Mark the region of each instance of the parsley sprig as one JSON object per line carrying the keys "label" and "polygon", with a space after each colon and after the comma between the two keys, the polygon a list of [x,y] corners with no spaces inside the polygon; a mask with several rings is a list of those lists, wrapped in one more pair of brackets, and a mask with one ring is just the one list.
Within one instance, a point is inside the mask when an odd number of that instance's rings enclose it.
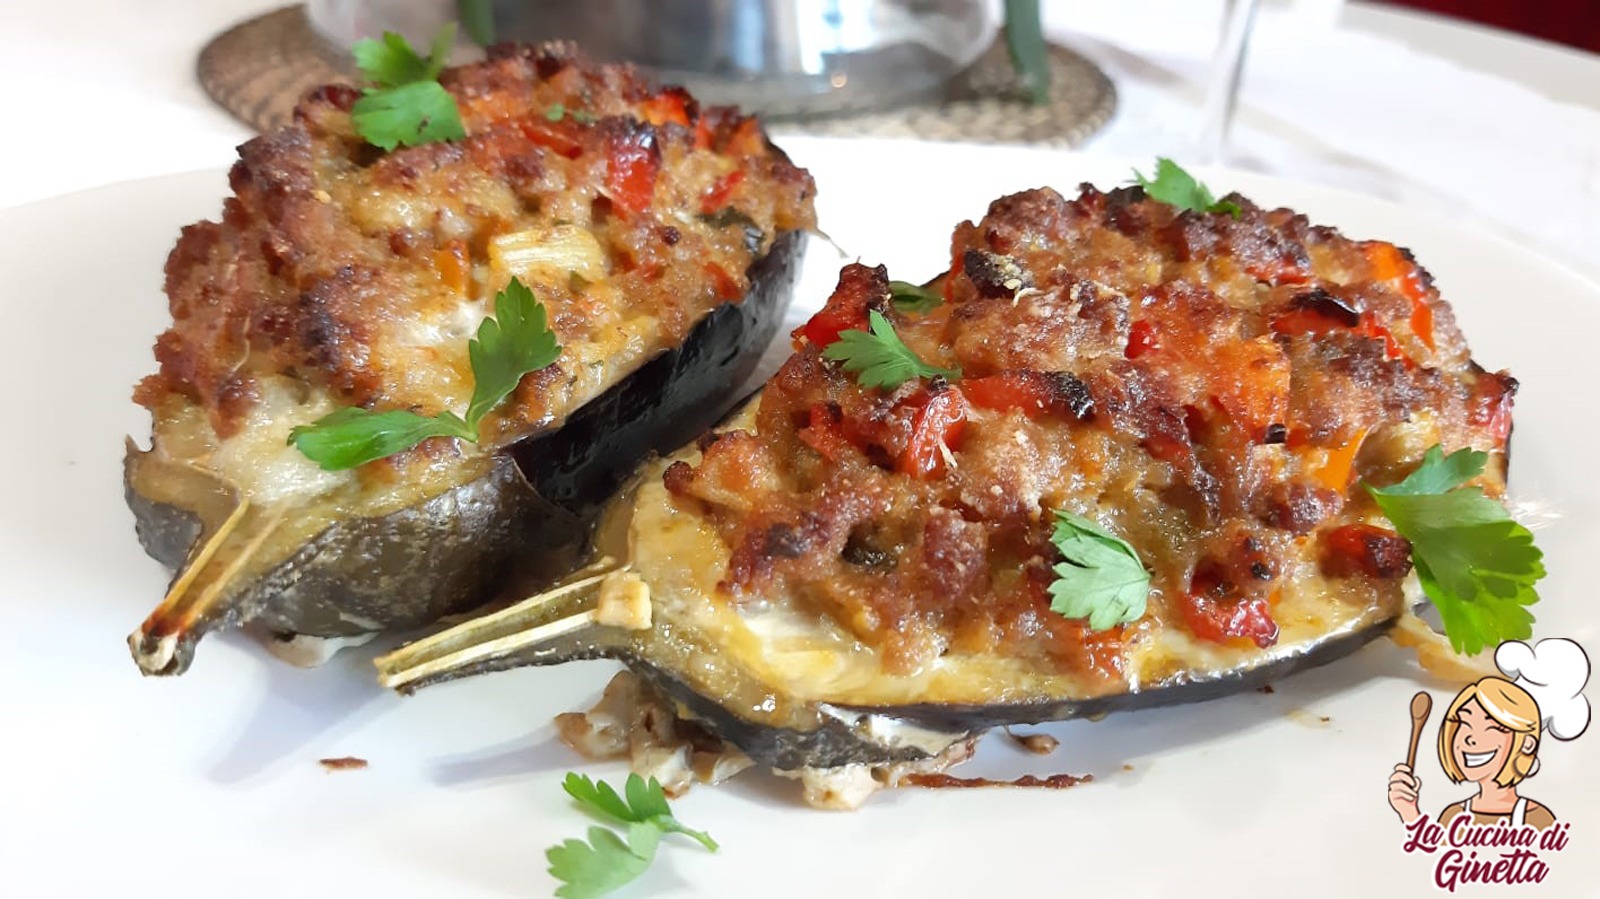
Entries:
{"label": "parsley sprig", "polygon": [[897,310],[906,313],[926,313],[942,304],[943,298],[939,292],[910,282],[894,280],[890,282],[891,300]]}
{"label": "parsley sprig", "polygon": [[1412,558],[1422,589],[1438,610],[1453,650],[1472,655],[1506,640],[1524,640],[1531,636],[1534,617],[1526,608],[1539,600],[1533,586],[1545,573],[1541,553],[1528,529],[1513,520],[1503,505],[1485,496],[1481,488],[1464,484],[1484,471],[1488,454],[1464,448],[1446,456],[1438,445],[1428,449],[1420,466],[1404,480],[1387,487],[1363,485],[1398,532],[1412,543]]}
{"label": "parsley sprig", "polygon": [[872,309],[869,313],[869,332],[856,329],[841,331],[838,340],[824,348],[822,354],[825,359],[841,362],[844,369],[857,375],[858,382],[864,387],[878,387],[891,390],[914,378],[944,377],[950,379],[961,377],[960,369],[943,369],[926,363],[901,341],[888,319],[880,312]]}
{"label": "parsley sprig", "polygon": [[547,323],[547,313],[527,286],[515,277],[494,298],[494,318],[485,318],[467,349],[475,385],[465,418],[446,410],[429,417],[406,410],[373,411],[357,407],[341,409],[309,425],[298,426],[290,432],[289,442],[326,470],[345,470],[407,450],[431,436],[453,437],[476,443],[481,419],[515,389],[523,376],[546,367],[558,358],[562,349]]}
{"label": "parsley sprig", "polygon": [[636,774],[629,774],[622,796],[609,784],[569,772],[562,787],[581,807],[605,819],[626,826],[626,838],[607,827],[593,826],[587,832],[588,841],[570,839],[545,851],[550,874],[564,884],[556,890],[556,896],[577,899],[606,894],[639,877],[653,860],[662,836],[676,832],[696,840],[709,851],[716,852],[719,846],[707,833],[686,827],[673,816],[660,783],[653,777],[647,781]]}
{"label": "parsley sprig", "polygon": [[400,145],[411,146],[424,143],[463,138],[465,134],[455,99],[437,80],[447,61],[456,36],[456,25],[450,22],[435,36],[428,58],[421,57],[400,34],[385,32],[382,39],[365,39],[352,46],[352,54],[363,77],[374,86],[363,88],[363,96],[351,107],[352,122],[358,134],[368,142],[387,151]]}
{"label": "parsley sprig", "polygon": [[1052,541],[1065,560],[1053,567],[1057,577],[1049,586],[1052,611],[1071,619],[1086,619],[1091,630],[1099,631],[1136,620],[1144,615],[1151,577],[1132,546],[1084,517],[1058,509]]}
{"label": "parsley sprig", "polygon": [[1154,178],[1148,178],[1135,169],[1134,181],[1152,199],[1173,205],[1181,209],[1209,213],[1224,213],[1239,219],[1242,209],[1234,202],[1216,200],[1210,190],[1170,158],[1162,157],[1157,159]]}

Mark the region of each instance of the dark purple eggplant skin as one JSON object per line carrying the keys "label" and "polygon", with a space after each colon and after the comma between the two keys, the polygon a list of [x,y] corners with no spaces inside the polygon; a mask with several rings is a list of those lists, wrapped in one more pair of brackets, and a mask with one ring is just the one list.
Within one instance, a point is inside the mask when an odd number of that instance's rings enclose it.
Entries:
{"label": "dark purple eggplant skin", "polygon": [[740,304],[721,306],[700,323],[685,344],[650,361],[625,380],[579,410],[558,430],[520,442],[513,452],[537,494],[560,507],[588,516],[607,500],[648,454],[674,451],[717,423],[739,397],[735,394],[752,375],[763,351],[777,334],[797,279],[806,233],[787,231],[776,238],[773,248],[748,269],[751,290]]}
{"label": "dark purple eggplant skin", "polygon": [[[378,631],[413,629],[480,607],[498,593],[517,569],[566,565],[578,561],[599,504],[651,453],[676,447],[714,424],[737,399],[737,393],[784,322],[808,236],[803,232],[782,232],[749,269],[750,290],[740,302],[722,305],[699,322],[681,345],[654,358],[551,430],[520,441],[497,459],[488,475],[389,515],[343,521],[327,528],[266,574],[237,589],[199,625],[182,629],[170,664],[146,674],[181,675],[191,664],[196,643],[209,630],[255,623],[277,636],[351,637]],[[146,553],[176,571],[188,560],[202,526],[193,510],[147,498],[125,475],[125,494]],[[153,655],[162,635],[141,631],[130,643],[136,660]],[[131,447],[124,467],[131,476],[138,451]]]}

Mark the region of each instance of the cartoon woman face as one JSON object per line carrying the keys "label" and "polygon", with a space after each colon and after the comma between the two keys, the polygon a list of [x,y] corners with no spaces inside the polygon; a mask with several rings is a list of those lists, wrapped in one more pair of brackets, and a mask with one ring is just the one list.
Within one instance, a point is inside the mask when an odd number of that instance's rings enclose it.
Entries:
{"label": "cartoon woman face", "polygon": [[1457,712],[1458,727],[1451,745],[1451,749],[1456,768],[1466,781],[1481,783],[1493,779],[1507,768],[1507,763],[1515,753],[1532,753],[1535,743],[1533,735],[1512,730],[1498,721],[1485,710],[1476,697],[1461,706]]}
{"label": "cartoon woman face", "polygon": [[1541,732],[1539,707],[1533,697],[1520,687],[1502,678],[1486,677],[1462,690],[1448,708],[1439,735],[1439,757],[1446,774],[1454,782],[1494,783],[1502,787],[1512,787],[1536,770],[1538,745]]}

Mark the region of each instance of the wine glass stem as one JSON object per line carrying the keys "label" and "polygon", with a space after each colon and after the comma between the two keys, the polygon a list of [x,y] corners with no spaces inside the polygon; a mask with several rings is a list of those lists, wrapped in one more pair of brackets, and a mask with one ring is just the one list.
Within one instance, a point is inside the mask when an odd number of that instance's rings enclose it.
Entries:
{"label": "wine glass stem", "polygon": [[1246,51],[1259,0],[1226,0],[1223,27],[1206,88],[1202,111],[1202,124],[1198,143],[1202,163],[1216,163],[1222,161],[1238,95]]}

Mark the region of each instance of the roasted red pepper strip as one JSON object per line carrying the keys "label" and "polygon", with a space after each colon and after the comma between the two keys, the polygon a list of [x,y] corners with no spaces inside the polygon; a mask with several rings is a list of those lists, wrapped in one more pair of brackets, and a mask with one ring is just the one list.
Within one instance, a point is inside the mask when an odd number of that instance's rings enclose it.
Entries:
{"label": "roasted red pepper strip", "polygon": [[1203,568],[1196,572],[1189,590],[1180,594],[1178,603],[1187,627],[1195,636],[1208,641],[1225,644],[1234,639],[1249,639],[1259,647],[1267,648],[1276,642],[1280,630],[1272,617],[1270,605],[1267,600],[1258,598],[1241,600],[1218,596],[1221,591],[1216,577]]}
{"label": "roasted red pepper strip", "polygon": [[1413,306],[1409,324],[1414,335],[1431,351],[1436,348],[1433,324],[1433,309],[1427,302],[1428,292],[1423,280],[1421,269],[1394,245],[1381,242],[1373,242],[1365,245],[1365,254],[1371,267],[1373,279],[1387,283],[1408,298]]}
{"label": "roasted red pepper strip", "polygon": [[793,336],[797,341],[802,337],[820,349],[838,341],[840,332],[848,330],[866,330],[868,326],[868,313],[874,298],[886,299],[887,279],[881,267],[876,271],[860,266],[849,266],[841,271],[838,284],[826,305],[795,331]]}
{"label": "roasted red pepper strip", "polygon": [[1093,399],[1084,383],[1069,373],[1035,371],[1017,368],[980,378],[962,379],[962,390],[973,406],[1002,411],[1017,409],[1032,419],[1050,414],[1084,420],[1093,415]]}
{"label": "roasted red pepper strip", "polygon": [[660,155],[652,133],[642,129],[612,135],[608,141],[606,193],[616,207],[630,214],[639,215],[651,209],[660,164]]}
{"label": "roasted red pepper strip", "polygon": [[744,295],[744,288],[720,265],[710,262],[706,262],[701,265],[703,269],[711,278],[718,298],[724,300],[734,300]]}
{"label": "roasted red pepper strip", "polygon": [[542,115],[536,117],[524,119],[517,123],[517,127],[530,142],[547,148],[568,159],[574,159],[583,154],[583,145],[572,133],[575,126],[565,120],[553,123],[545,120]]}
{"label": "roasted red pepper strip", "polygon": [[1276,333],[1286,335],[1315,334],[1327,334],[1342,330],[1347,330],[1360,335],[1380,340],[1384,343],[1386,358],[1391,360],[1406,359],[1405,355],[1389,331],[1381,325],[1371,313],[1363,313],[1354,327],[1337,318],[1311,308],[1295,308],[1279,314],[1271,320],[1270,327]]}
{"label": "roasted red pepper strip", "polygon": [[919,478],[927,478],[943,472],[945,465],[944,457],[946,449],[959,440],[967,418],[967,402],[961,390],[953,386],[948,386],[941,390],[928,392],[926,399],[915,412],[910,439],[897,461],[898,470]]}
{"label": "roasted red pepper strip", "polygon": [[975,407],[997,410],[1018,409],[1031,417],[1035,417],[1049,411],[1052,397],[1049,385],[1039,378],[1028,377],[1034,372],[1014,371],[973,379],[962,380],[963,392]]}
{"label": "roasted red pepper strip", "polygon": [[807,426],[797,432],[798,438],[831,462],[837,462],[846,455],[854,446],[845,435],[842,426],[842,414],[838,407],[827,403],[815,403],[809,409]]}
{"label": "roasted red pepper strip", "polygon": [[1408,574],[1412,567],[1410,543],[1393,530],[1360,523],[1353,523],[1334,528],[1322,537],[1323,565],[1331,573],[1338,576],[1363,575],[1380,578],[1398,578]]}
{"label": "roasted red pepper strip", "polygon": [[726,207],[732,194],[745,177],[745,171],[741,169],[735,169],[722,177],[702,196],[700,204],[700,213],[708,215],[716,213]]}

